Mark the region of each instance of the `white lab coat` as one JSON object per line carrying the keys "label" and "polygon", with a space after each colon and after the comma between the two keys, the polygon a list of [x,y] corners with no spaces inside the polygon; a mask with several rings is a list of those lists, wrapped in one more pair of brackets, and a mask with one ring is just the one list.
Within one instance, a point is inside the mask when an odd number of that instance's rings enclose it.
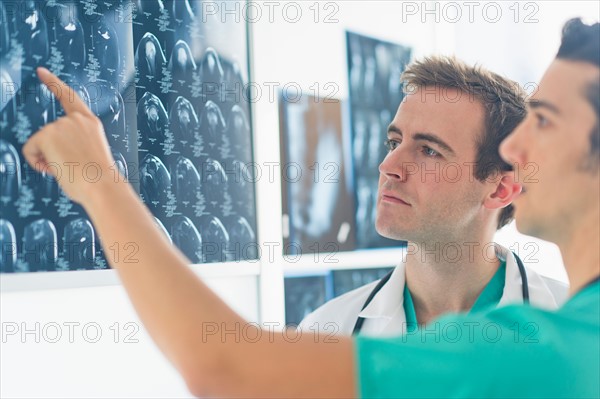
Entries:
{"label": "white lab coat", "polygon": [[[313,332],[318,331],[328,335],[350,335],[359,316],[365,318],[361,331],[362,335],[383,337],[405,334],[406,320],[403,303],[404,299],[403,295],[405,282],[405,266],[402,262],[394,270],[389,280],[381,289],[366,308],[361,311],[369,295],[376,286],[378,281],[373,282],[349,292],[326,303],[307,316],[300,324],[298,328],[305,332]],[[531,305],[551,310],[559,307],[568,298],[568,286],[561,282],[545,277],[526,267]],[[498,306],[517,303],[522,303],[522,281],[516,260],[513,255],[508,249],[496,244],[496,255],[502,259],[506,259],[506,273],[504,290]]]}

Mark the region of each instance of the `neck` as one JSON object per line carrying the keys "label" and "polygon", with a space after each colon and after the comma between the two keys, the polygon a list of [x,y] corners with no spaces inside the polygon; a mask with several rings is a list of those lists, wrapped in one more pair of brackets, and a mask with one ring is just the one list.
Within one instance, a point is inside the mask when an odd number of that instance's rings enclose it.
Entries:
{"label": "neck", "polygon": [[600,210],[592,217],[586,218],[585,222],[580,224],[569,235],[565,235],[565,241],[558,244],[562,254],[570,284],[569,292],[570,296],[575,294],[591,281],[600,275],[600,226],[598,222],[600,215]]}
{"label": "neck", "polygon": [[[453,312],[463,312],[471,309],[476,300],[498,269],[500,263],[495,254],[494,246],[490,236],[487,240],[457,241],[433,244],[425,243],[409,243],[406,261],[406,282],[413,298],[417,319],[420,324],[425,324],[444,313]],[[478,244],[468,245],[469,241]]]}

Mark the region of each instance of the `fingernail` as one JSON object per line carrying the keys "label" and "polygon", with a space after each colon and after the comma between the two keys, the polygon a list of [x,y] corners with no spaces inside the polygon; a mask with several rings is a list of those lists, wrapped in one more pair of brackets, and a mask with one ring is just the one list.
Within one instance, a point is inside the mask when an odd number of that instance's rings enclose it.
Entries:
{"label": "fingernail", "polygon": [[38,74],[49,74],[50,72],[49,70],[44,67],[38,67],[37,70]]}

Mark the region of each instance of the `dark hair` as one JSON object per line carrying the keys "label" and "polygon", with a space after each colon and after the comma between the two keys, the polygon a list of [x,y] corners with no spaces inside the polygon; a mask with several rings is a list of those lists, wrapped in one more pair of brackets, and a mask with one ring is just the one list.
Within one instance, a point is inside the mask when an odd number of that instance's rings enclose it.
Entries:
{"label": "dark hair", "polygon": [[[579,18],[575,18],[568,21],[565,25],[562,32],[562,42],[556,57],[558,59],[591,63],[600,69],[600,23],[596,23],[592,25],[586,25]],[[590,159],[600,158],[600,81],[596,80],[589,83],[584,94],[596,113],[596,123],[590,135]]]}
{"label": "dark hair", "polygon": [[[504,161],[500,156],[499,151],[500,144],[517,126],[526,116],[525,93],[517,83],[485,69],[479,66],[470,66],[453,57],[434,56],[425,58],[414,62],[408,66],[402,76],[406,92],[411,91],[415,88],[430,86],[457,89],[480,101],[485,109],[485,120],[482,134],[476,139],[477,153],[475,162],[474,175],[478,180],[483,181],[493,174],[512,170],[512,166]],[[498,229],[511,221],[514,214],[514,209],[513,205],[509,205],[500,212],[497,227]]]}

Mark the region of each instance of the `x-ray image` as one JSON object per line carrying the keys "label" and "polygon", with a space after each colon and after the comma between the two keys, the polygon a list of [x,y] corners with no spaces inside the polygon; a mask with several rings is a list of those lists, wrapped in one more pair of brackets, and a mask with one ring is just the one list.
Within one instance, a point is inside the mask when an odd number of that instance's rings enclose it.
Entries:
{"label": "x-ray image", "polygon": [[110,84],[105,82],[97,82],[93,85],[94,95],[94,102],[91,107],[95,114],[99,117],[103,124],[108,140],[112,147],[124,146],[126,148],[130,146],[127,130],[127,121],[125,111],[126,107],[122,96],[117,89]]}
{"label": "x-ray image", "polygon": [[29,136],[46,124],[52,122],[56,119],[56,103],[54,97],[49,90],[36,80],[28,80],[21,85],[21,90],[17,98],[17,107],[20,112],[16,118],[16,124],[12,126],[12,130],[16,136],[16,140],[21,144],[25,142]]}
{"label": "x-ray image", "polygon": [[233,206],[237,214],[249,219],[254,213],[254,197],[253,184],[256,180],[255,171],[251,164],[237,160],[233,160],[232,162],[226,162],[225,164],[228,170],[232,172],[228,178],[228,186],[230,195],[233,202]]}
{"label": "x-ray image", "polygon": [[412,50],[407,47],[387,42],[350,32],[346,32],[349,70],[351,137],[351,151],[354,163],[352,170],[354,178],[356,209],[357,248],[372,248],[404,245],[404,243],[383,238],[375,231],[374,221],[376,216],[375,209],[379,175],[378,166],[384,159],[386,152],[383,142],[386,138],[386,130],[403,98],[400,76],[410,59]]}
{"label": "x-ray image", "polygon": [[308,95],[297,101],[287,101],[282,97],[280,111],[281,151],[283,160],[282,176],[284,220],[289,220],[289,225],[284,227],[284,239],[289,250],[303,253],[320,252],[332,252],[353,250],[355,246],[355,235],[353,198],[346,177],[346,169],[344,165],[341,107],[340,102],[328,102]]}
{"label": "x-ray image", "polygon": [[57,54],[51,54],[56,60],[52,59],[51,62],[57,61],[60,56],[60,65],[65,73],[79,77],[86,63],[87,57],[86,46],[83,27],[79,19],[79,13],[76,3],[68,3],[64,4],[56,3],[52,3],[47,6],[48,13],[52,15],[51,28],[51,37],[54,42],[54,47]]}
{"label": "x-ray image", "polygon": [[183,208],[194,205],[198,201],[201,194],[201,177],[198,171],[190,159],[183,157],[179,157],[176,163],[172,168],[172,177],[173,191],[177,200],[179,205]]}
{"label": "x-ray image", "polygon": [[83,218],[79,218],[69,222],[65,227],[63,241],[63,256],[68,263],[74,268],[93,269],[95,264],[96,252],[95,233],[91,223],[87,220]]}
{"label": "x-ray image", "polygon": [[212,101],[208,101],[205,105],[204,111],[202,112],[200,122],[200,128],[202,136],[206,138],[206,150],[210,157],[221,158],[223,139],[225,134],[226,126],[225,120],[219,106]]}
{"label": "x-ray image", "polygon": [[156,156],[148,154],[143,160],[140,166],[140,186],[141,196],[143,200],[154,213],[161,213],[168,200],[168,195],[171,185],[171,176],[165,164]]}
{"label": "x-ray image", "polygon": [[137,71],[139,77],[138,88],[142,88],[154,92],[158,92],[160,87],[159,81],[162,79],[162,72],[167,63],[166,58],[161,45],[154,34],[147,32],[142,38],[137,47],[135,55],[135,63]]}
{"label": "x-ray image", "polygon": [[180,151],[183,151],[200,138],[198,138],[200,123],[196,111],[195,111],[191,102],[185,98],[180,96],[176,100],[172,108],[171,109],[169,119],[171,123],[171,132],[173,133],[175,140],[179,147]]}
{"label": "x-ray image", "polygon": [[333,296],[337,297],[355,289],[380,279],[390,272],[394,268],[391,267],[387,268],[381,268],[338,270],[332,270],[333,288]]}
{"label": "x-ray image", "polygon": [[250,132],[250,125],[245,110],[239,105],[237,104],[232,107],[227,120],[227,130],[226,137],[230,141],[234,158],[250,162],[252,155],[252,146]]}
{"label": "x-ray image", "polygon": [[209,213],[214,214],[221,214],[221,206],[223,203],[224,194],[228,188],[228,178],[221,164],[217,160],[209,159],[203,164],[202,173],[202,192],[207,203],[206,205]]}
{"label": "x-ray image", "polygon": [[169,71],[171,72],[174,83],[174,88],[177,92],[186,96],[189,96],[189,86],[188,82],[192,80],[194,72],[196,71],[196,64],[189,46],[185,41],[179,40],[173,49],[168,66]]}
{"label": "x-ray image", "polygon": [[17,261],[17,240],[14,228],[10,222],[0,218],[0,247],[2,252],[0,260],[0,272],[5,273],[10,273],[14,271],[14,268]]}
{"label": "x-ray image", "polygon": [[51,271],[55,269],[58,258],[58,245],[57,232],[55,226],[50,220],[45,219],[41,219],[31,223],[25,227],[22,240],[22,251],[24,264],[28,271]]}
{"label": "x-ray image", "polygon": [[203,245],[203,253],[205,258],[205,262],[211,263],[218,262],[226,262],[234,259],[229,249],[229,235],[221,221],[217,217],[211,216],[205,216],[201,218],[200,229],[202,231]]}
{"label": "x-ray image", "polygon": [[[47,14],[36,8],[36,2],[28,0],[23,2],[22,7],[19,7],[14,18],[14,22],[17,26],[13,26],[14,31],[18,32],[18,42],[22,47],[24,58],[23,68],[28,70],[28,74],[32,74],[36,65],[44,64],[48,60],[50,53],[50,40],[46,18]],[[6,28],[10,29],[7,22]]]}
{"label": "x-ray image", "polygon": [[[176,246],[187,245],[185,252],[195,263],[220,261],[237,258],[226,250],[230,242],[228,226],[230,218],[243,217],[249,227],[246,237],[251,236],[256,240],[256,222],[254,192],[254,181],[250,180],[245,184],[229,183],[230,169],[234,161],[252,163],[250,107],[242,95],[243,83],[248,81],[248,56],[246,23],[221,22],[218,17],[207,20],[202,2],[195,0],[156,0],[150,1],[136,0],[133,27],[134,46],[136,50],[139,146],[141,160],[150,155],[156,157],[168,168],[171,184],[157,207],[149,203],[150,208],[172,234],[173,242]],[[195,246],[178,239],[173,234],[175,227],[179,230],[193,226],[206,244],[198,256]],[[144,198],[146,181],[151,181],[145,173],[149,169],[141,165],[141,191]],[[211,242],[223,243],[218,251],[212,250]],[[239,259],[246,259],[257,252],[248,251]],[[239,86],[233,91],[230,86],[235,84]]]}
{"label": "x-ray image", "polygon": [[213,84],[217,86],[219,85],[224,81],[225,75],[223,67],[221,63],[220,56],[214,48],[208,48],[205,53],[204,57],[201,64],[201,69],[202,81],[208,84]]}
{"label": "x-ray image", "polygon": [[318,276],[309,276],[285,277],[284,281],[285,301],[285,319],[287,325],[293,325],[297,326],[307,315],[311,313],[331,298],[330,291],[331,278],[330,275],[320,275]]}
{"label": "x-ray image", "polygon": [[0,139],[0,202],[4,207],[8,202],[17,200],[21,184],[21,164],[19,155],[14,146],[4,140]]}
{"label": "x-ray image", "polygon": [[171,229],[171,235],[173,242],[184,254],[192,263],[204,263],[204,258],[202,250],[203,246],[203,240],[200,233],[192,221],[183,215],[176,220]]}
{"label": "x-ray image", "polygon": [[120,73],[122,72],[121,63],[121,46],[119,42],[119,38],[113,23],[104,17],[100,21],[92,26],[92,52],[97,61],[101,66],[98,77],[109,82],[118,81]]}
{"label": "x-ray image", "polygon": [[226,230],[229,234],[229,244],[230,252],[233,256],[233,261],[237,261],[243,259],[257,259],[258,255],[258,247],[256,241],[256,235],[247,220],[241,216],[231,216],[224,220]]}
{"label": "x-ray image", "polygon": [[142,148],[146,149],[154,154],[163,154],[162,146],[167,138],[167,131],[169,127],[169,119],[165,107],[159,98],[150,92],[146,92],[139,102],[137,107],[138,119],[138,129]]}
{"label": "x-ray image", "polygon": [[[20,156],[24,144],[33,133],[62,116],[65,112],[46,87],[40,83],[34,71],[39,66],[47,67],[74,88],[77,94],[100,118],[104,126],[115,162],[115,172],[128,177],[130,165],[137,179],[139,172],[137,128],[135,101],[123,101],[135,97],[135,70],[132,23],[120,17],[129,0],[106,0],[99,4],[93,17],[89,14],[90,0],[73,0],[62,2],[51,0],[26,1],[0,3],[0,78],[2,85],[0,108],[0,219],[4,220],[2,238],[14,235],[13,241],[19,250],[11,260],[11,267],[3,267],[1,272],[17,272],[82,270],[108,268],[94,230],[84,209],[70,200],[60,189],[51,172],[65,179],[69,173],[82,173],[81,167],[70,170],[51,165],[49,171],[37,172]],[[135,183],[134,188],[139,192],[139,186]]]}
{"label": "x-ray image", "polygon": [[[38,80],[34,70],[40,66],[47,67],[66,81],[101,120],[115,161],[112,172],[115,178],[126,178],[156,217],[157,225],[194,262],[249,259],[258,256],[256,249],[231,256],[230,244],[256,242],[256,222],[253,180],[237,186],[230,192],[224,167],[235,162],[252,163],[251,143],[250,106],[241,95],[223,96],[224,84],[248,82],[248,46],[246,22],[231,25],[214,19],[202,24],[202,5],[196,0],[72,0],[61,2],[53,0],[22,0],[16,8],[0,1],[0,205],[0,244],[16,248],[13,255],[3,257],[0,269],[4,272],[101,269],[108,267],[95,232],[84,209],[67,198],[49,172],[40,173],[31,168],[20,155],[23,145],[32,134],[63,115],[62,107]],[[216,253],[207,248],[204,256],[201,238],[205,233],[211,241],[223,243]],[[133,22],[122,17],[129,15],[129,6],[133,11]]]}

